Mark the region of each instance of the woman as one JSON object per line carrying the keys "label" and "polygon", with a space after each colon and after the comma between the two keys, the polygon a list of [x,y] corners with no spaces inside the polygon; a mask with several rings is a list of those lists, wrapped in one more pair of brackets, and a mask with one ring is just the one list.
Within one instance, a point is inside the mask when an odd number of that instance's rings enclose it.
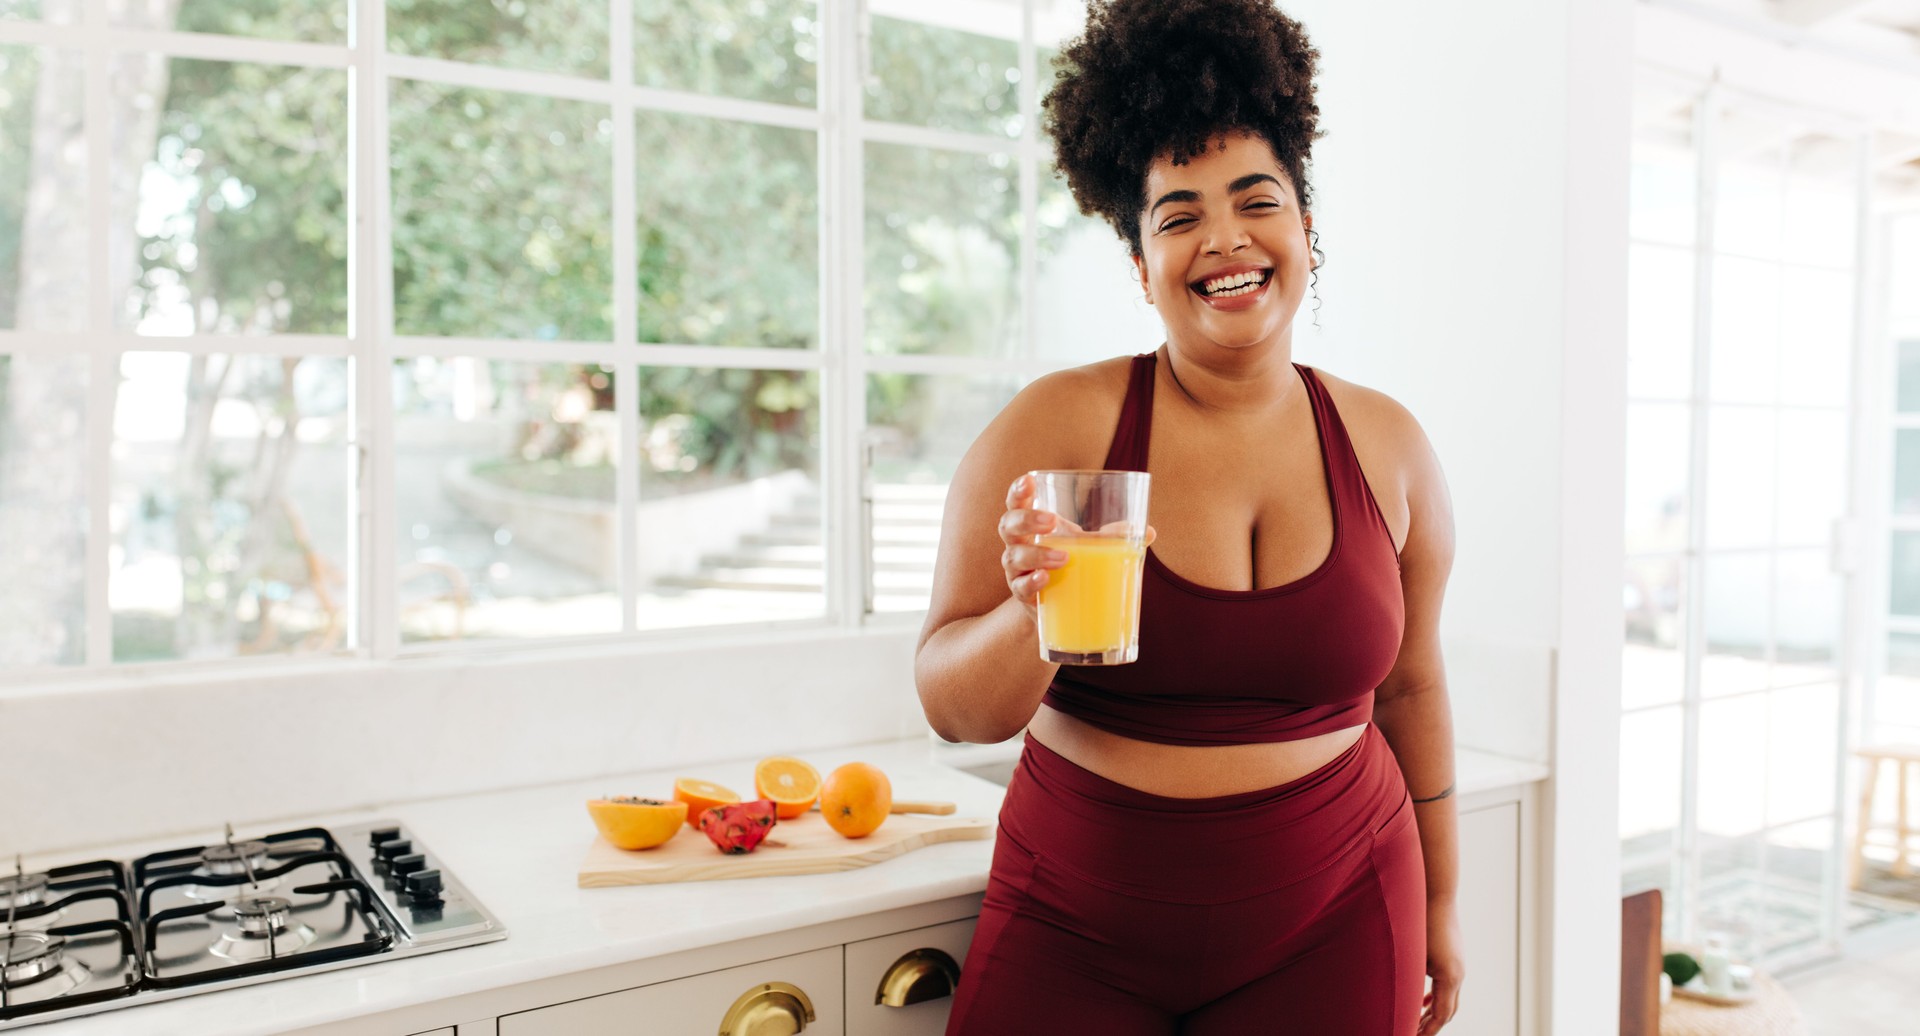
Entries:
{"label": "woman", "polygon": [[[1160,349],[1048,375],[1019,394],[970,448],[951,486],[931,605],[916,657],[916,682],[929,723],[947,741],[1000,742],[1026,728],[1024,751],[1005,798],[987,893],[949,1023],[948,1034],[1196,1034],[1266,1032],[1347,1036],[1431,1036],[1455,1014],[1461,982],[1451,728],[1437,623],[1453,550],[1450,502],[1439,466],[1417,421],[1386,395],[1291,362],[1291,327],[1315,265],[1305,167],[1318,116],[1311,85],[1316,56],[1300,26],[1263,0],[1094,0],[1084,35],[1063,50],[1045,122],[1080,208],[1109,219],[1128,246],[1142,291],[1166,325]],[[1029,469],[1146,469],[1153,479],[1138,662],[1122,666],[1057,666],[1040,660],[1034,600],[1065,556],[1035,543],[1053,518],[1033,508]]]}

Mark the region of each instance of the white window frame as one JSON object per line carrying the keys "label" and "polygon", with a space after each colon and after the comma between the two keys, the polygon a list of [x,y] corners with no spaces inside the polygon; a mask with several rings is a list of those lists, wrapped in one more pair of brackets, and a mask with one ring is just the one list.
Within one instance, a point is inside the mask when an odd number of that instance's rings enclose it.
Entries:
{"label": "white window frame", "polygon": [[[1034,343],[1038,169],[1052,154],[1036,129],[1036,0],[1018,0],[1021,135],[1009,138],[869,120],[863,105],[869,0],[822,0],[818,102],[811,108],[629,85],[633,82],[633,0],[609,0],[609,74],[604,80],[387,53],[383,0],[349,0],[346,43],[322,44],[119,27],[109,22],[106,0],[85,0],[83,19],[71,24],[0,19],[0,41],[84,53],[89,225],[87,327],[75,333],[0,330],[0,354],[89,357],[90,377],[86,425],[89,502],[110,500],[114,391],[122,355],[141,351],[346,357],[356,387],[349,405],[349,642],[335,653],[114,664],[107,507],[90,505],[86,553],[86,648],[82,664],[0,669],[0,693],[113,679],[271,672],[354,661],[578,650],[649,651],[695,643],[730,645],[761,641],[769,632],[840,636],[850,629],[918,627],[922,611],[873,613],[866,514],[866,379],[870,373],[1037,376],[1064,365],[1044,358]],[[398,358],[456,355],[499,360],[608,365],[614,372],[621,456],[638,457],[639,423],[635,392],[640,367],[661,365],[813,371],[819,379],[827,603],[818,618],[652,630],[638,630],[635,522],[620,522],[621,633],[566,637],[401,644],[394,576],[398,568],[397,516],[389,492],[395,477],[390,368]],[[348,75],[348,327],[345,335],[152,337],[114,329],[110,231],[109,69],[114,55],[129,52],[208,60],[340,69]],[[607,104],[613,124],[613,332],[607,343],[397,336],[393,324],[389,96],[393,78]],[[662,111],[815,131],[819,154],[820,308],[817,349],[797,350],[637,343],[635,113]],[[1017,164],[1021,218],[1018,343],[1007,358],[869,354],[864,341],[864,147],[870,141],[1013,157]],[[638,480],[624,470],[616,480],[620,513],[631,514],[638,501]]]}

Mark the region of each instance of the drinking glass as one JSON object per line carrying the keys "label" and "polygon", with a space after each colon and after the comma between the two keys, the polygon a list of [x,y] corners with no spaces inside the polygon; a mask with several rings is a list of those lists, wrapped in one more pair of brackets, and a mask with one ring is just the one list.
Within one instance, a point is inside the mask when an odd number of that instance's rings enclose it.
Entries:
{"label": "drinking glass", "polygon": [[1149,474],[1133,470],[1032,471],[1035,493],[1033,507],[1057,515],[1055,530],[1038,538],[1038,544],[1067,553],[1065,565],[1049,571],[1048,581],[1038,592],[1038,629],[1042,658],[1049,662],[1084,665],[1133,663],[1138,654],[1138,622],[1147,519]]}

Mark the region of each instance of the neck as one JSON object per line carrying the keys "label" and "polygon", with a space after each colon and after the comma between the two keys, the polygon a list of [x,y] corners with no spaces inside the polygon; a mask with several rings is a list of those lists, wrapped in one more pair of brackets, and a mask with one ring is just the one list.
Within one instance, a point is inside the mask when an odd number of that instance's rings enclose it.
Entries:
{"label": "neck", "polygon": [[1160,368],[1180,397],[1200,409],[1228,413],[1250,413],[1269,412],[1288,403],[1304,388],[1293,368],[1288,343],[1284,341],[1253,349],[1187,348],[1168,342],[1159,351]]}

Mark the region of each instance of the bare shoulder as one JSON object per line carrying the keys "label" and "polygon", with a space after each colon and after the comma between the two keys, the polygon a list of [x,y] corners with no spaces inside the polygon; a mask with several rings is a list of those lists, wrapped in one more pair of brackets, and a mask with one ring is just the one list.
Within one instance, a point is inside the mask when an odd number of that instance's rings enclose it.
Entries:
{"label": "bare shoulder", "polygon": [[[1385,392],[1344,379],[1316,367],[1315,372],[1326,387],[1370,476],[1377,471],[1381,479],[1404,490],[1427,474],[1435,464],[1432,447],[1421,425],[1409,409]],[[1385,486],[1376,486],[1377,491],[1384,491]]]}
{"label": "bare shoulder", "polygon": [[1022,453],[1027,467],[1098,467],[1103,459],[1123,404],[1132,360],[1124,356],[1045,374],[1022,389],[982,434],[982,442],[997,449]]}

